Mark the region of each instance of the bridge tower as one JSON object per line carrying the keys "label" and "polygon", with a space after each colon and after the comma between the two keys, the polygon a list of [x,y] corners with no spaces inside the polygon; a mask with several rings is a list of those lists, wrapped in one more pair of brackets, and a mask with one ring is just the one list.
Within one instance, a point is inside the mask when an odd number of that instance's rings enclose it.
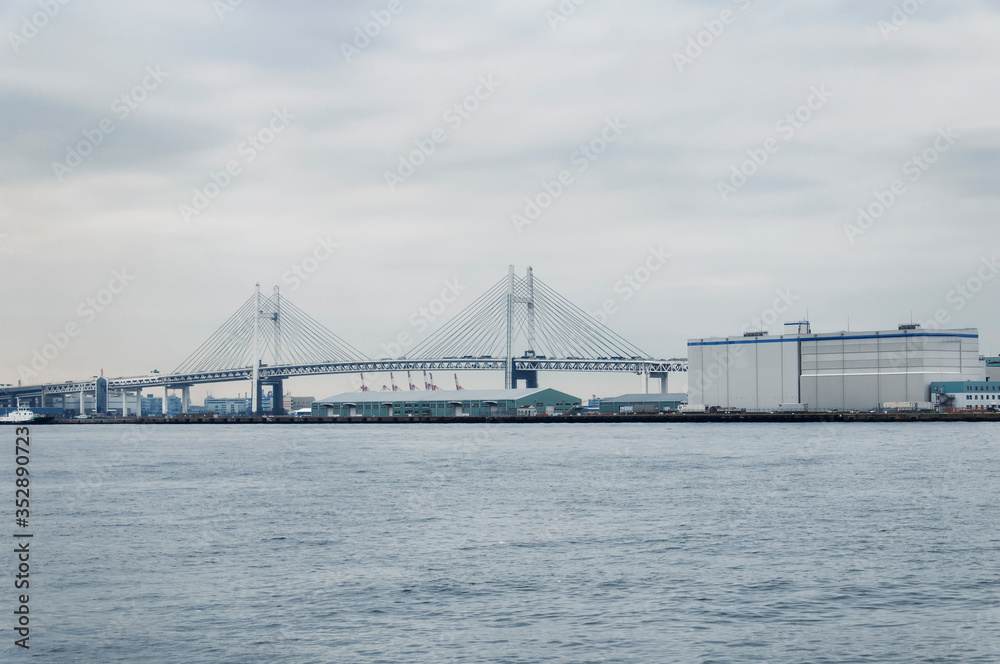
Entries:
{"label": "bridge tower", "polygon": [[252,402],[252,413],[256,416],[260,415],[261,409],[261,399],[260,368],[261,359],[260,340],[261,296],[259,282],[256,283],[254,315],[253,324],[253,347],[251,388]]}
{"label": "bridge tower", "polygon": [[505,376],[505,389],[511,389],[513,377],[513,344],[514,338],[513,315],[515,298],[514,285],[514,265],[509,265],[506,316],[506,353]]}
{"label": "bridge tower", "polygon": [[[257,282],[255,289],[255,312],[253,325],[252,392],[252,413],[256,416],[262,415],[263,391],[264,386],[272,387],[271,415],[283,415],[283,387],[284,379],[280,377],[272,377],[262,382],[260,376],[260,369],[263,355],[262,337],[269,336],[272,347],[271,356],[275,364],[281,364],[281,324],[282,320],[280,290],[278,286],[274,286],[272,297],[268,302],[268,311],[265,312],[261,299],[260,284]],[[265,332],[262,328],[262,320],[269,321],[271,328]]]}
{"label": "bridge tower", "polygon": [[[273,356],[275,364],[282,365],[281,350],[281,325],[282,321],[281,314],[281,300],[279,287],[274,285],[272,299],[273,311],[265,315],[271,320],[273,328]],[[284,396],[284,379],[280,377],[272,377],[264,383],[272,388],[272,398],[271,415],[284,415],[285,411],[283,406]]]}
{"label": "bridge tower", "polygon": [[[370,359],[333,333],[281,295],[279,287],[274,287],[271,295],[264,295],[258,282],[251,295],[214,333],[171,373],[177,380],[166,381],[170,390],[194,382],[214,382],[199,380],[199,375],[216,374],[223,380],[251,380],[251,411],[262,416],[265,388],[270,386],[273,397],[271,414],[284,414],[284,381],[290,376],[308,372],[301,369],[310,365],[348,364]],[[300,371],[288,371],[289,366]]]}
{"label": "bridge tower", "polygon": [[514,265],[509,266],[506,322],[507,336],[507,356],[505,378],[505,389],[516,389],[518,382],[523,379],[527,388],[537,388],[537,370],[514,370],[515,305],[523,304],[526,308],[524,331],[529,353],[533,355],[535,348],[535,311],[534,280],[532,267],[528,267],[524,284],[523,295],[518,295],[515,290],[515,284]]}

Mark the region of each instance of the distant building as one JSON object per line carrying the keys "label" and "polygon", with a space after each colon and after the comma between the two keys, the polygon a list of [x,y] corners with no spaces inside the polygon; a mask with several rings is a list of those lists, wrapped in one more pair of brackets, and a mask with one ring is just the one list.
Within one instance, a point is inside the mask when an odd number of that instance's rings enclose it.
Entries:
{"label": "distant building", "polygon": [[[162,417],[162,397],[157,397],[152,394],[147,394],[142,396],[142,404],[141,411],[143,416]],[[174,416],[182,413],[182,401],[180,397],[172,395],[168,397],[168,416]],[[130,405],[134,409],[134,403]]]}
{"label": "distant building", "polygon": [[1000,406],[1000,384],[991,380],[985,381],[972,381],[960,382],[956,381],[931,383],[931,390],[932,403],[938,408],[966,410],[997,410]]}
{"label": "distant building", "polygon": [[312,396],[294,396],[286,395],[284,398],[284,407],[287,412],[297,411],[303,408],[310,408],[312,404],[316,399]]}
{"label": "distant building", "polygon": [[649,394],[629,394],[616,397],[599,399],[598,412],[602,414],[657,414],[663,412],[674,412],[679,410],[682,405],[687,403],[689,396],[685,393],[670,393],[664,394],[653,393]]}
{"label": "distant building", "polygon": [[[226,398],[217,398],[209,396],[205,398],[204,405],[204,413],[212,413],[226,417],[231,417],[250,414],[252,409],[252,399],[248,397]],[[265,393],[261,400],[261,410],[264,412],[270,412],[271,408],[271,393]]]}
{"label": "distant building", "polygon": [[688,344],[689,403],[714,407],[744,409],[776,409],[782,406],[801,405],[811,410],[874,410],[887,402],[930,402],[930,387],[933,382],[981,380],[985,379],[985,367],[979,356],[979,337],[977,329],[925,330],[916,325],[901,325],[897,330],[862,332],[811,333],[808,322],[786,324],[786,334],[772,336],[764,332],[752,332],[740,337],[689,339]]}
{"label": "distant building", "polygon": [[506,390],[414,391],[386,392],[350,392],[323,399],[312,404],[312,415],[317,416],[336,416],[343,417],[366,416],[488,416],[528,414],[547,415],[562,415],[580,407],[581,399],[550,388],[530,388]]}
{"label": "distant building", "polygon": [[206,413],[214,413],[221,416],[235,416],[249,413],[252,407],[251,398],[224,398],[206,397],[204,401],[204,408]]}
{"label": "distant building", "polygon": [[592,395],[592,397],[588,400],[586,405],[583,406],[582,411],[587,414],[595,414],[600,412],[600,404],[602,399],[595,396],[597,395]]}

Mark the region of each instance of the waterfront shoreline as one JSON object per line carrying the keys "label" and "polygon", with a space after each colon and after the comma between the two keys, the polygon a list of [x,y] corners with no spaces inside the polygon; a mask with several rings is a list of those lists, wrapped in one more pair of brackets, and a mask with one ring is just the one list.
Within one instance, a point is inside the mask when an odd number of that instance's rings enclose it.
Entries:
{"label": "waterfront shoreline", "polygon": [[129,424],[159,424],[166,425],[189,424],[458,424],[549,424],[562,423],[577,424],[600,423],[781,423],[838,422],[1000,422],[1000,412],[912,413],[825,413],[745,413],[629,415],[546,416],[528,417],[521,416],[485,417],[343,417],[294,417],[290,416],[213,418],[189,416],[166,418],[100,419],[57,419],[43,424],[48,425]]}

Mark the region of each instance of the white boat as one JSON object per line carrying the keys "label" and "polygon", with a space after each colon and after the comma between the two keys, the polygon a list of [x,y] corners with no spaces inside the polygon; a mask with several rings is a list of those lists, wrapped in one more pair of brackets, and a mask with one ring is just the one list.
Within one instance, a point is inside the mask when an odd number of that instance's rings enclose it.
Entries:
{"label": "white boat", "polygon": [[26,407],[20,407],[15,411],[11,412],[8,414],[0,417],[0,423],[23,423],[35,421],[35,413]]}

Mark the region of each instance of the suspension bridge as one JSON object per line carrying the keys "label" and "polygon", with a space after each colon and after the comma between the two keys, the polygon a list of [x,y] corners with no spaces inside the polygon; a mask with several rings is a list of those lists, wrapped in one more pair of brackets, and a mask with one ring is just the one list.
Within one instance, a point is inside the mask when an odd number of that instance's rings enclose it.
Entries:
{"label": "suspension bridge", "polygon": [[250,380],[254,413],[260,413],[264,387],[272,389],[272,414],[282,414],[284,381],[291,377],[336,374],[370,374],[421,371],[503,371],[505,388],[538,386],[538,371],[634,373],[644,378],[647,393],[650,378],[660,379],[660,391],[666,394],[669,373],[688,371],[686,358],[656,359],[626,340],[540,280],[529,267],[522,278],[510,266],[509,273],[403,357],[371,359],[281,295],[277,286],[269,296],[262,294],[258,283],[253,295],[200,346],[171,373],[113,378],[94,377],[88,380],[0,388],[0,406],[46,407],[60,400],[65,409],[68,399],[94,394],[97,413],[105,410],[108,393],[121,395],[124,414],[128,412],[131,394],[138,414],[143,390],[162,388],[165,414],[170,390],[181,390],[182,412],[188,412],[192,385]]}

